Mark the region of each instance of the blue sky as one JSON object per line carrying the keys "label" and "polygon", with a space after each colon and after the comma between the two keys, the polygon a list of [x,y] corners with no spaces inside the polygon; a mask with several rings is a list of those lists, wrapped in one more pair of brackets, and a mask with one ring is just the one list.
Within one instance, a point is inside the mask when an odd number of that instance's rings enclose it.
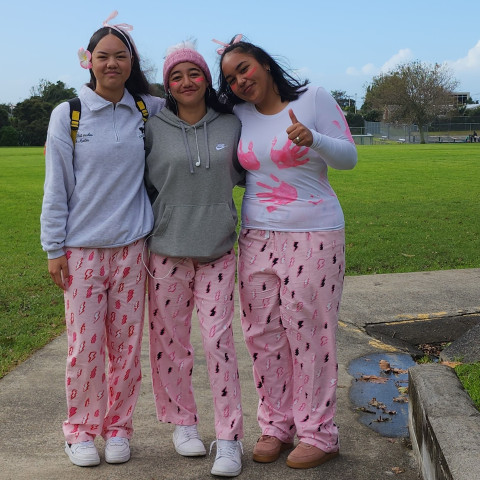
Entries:
{"label": "blue sky", "polygon": [[447,63],[460,84],[457,91],[469,91],[474,100],[480,100],[480,4],[471,0],[414,0],[327,1],[319,0],[288,1],[278,0],[200,1],[182,0],[174,3],[161,0],[127,1],[121,0],[111,1],[85,0],[73,3],[63,0],[36,1],[26,0],[0,0],[2,60],[3,67],[0,79],[0,103],[16,103],[29,97],[32,89],[42,78],[55,83],[59,80],[78,90],[88,79],[88,72],[79,67],[77,56],[78,47],[87,47],[90,36],[115,9],[120,12],[114,23],[128,23],[134,26],[132,34],[141,56],[158,71],[154,81],[162,82],[163,58],[167,47],[189,38],[196,38],[198,51],[203,54],[215,79],[218,72],[218,59],[212,37],[226,42],[237,33],[242,33],[252,42],[261,46],[270,53],[280,57],[302,77],[310,78],[311,83],[325,87],[328,91],[342,90],[362,104],[366,85],[382,71],[387,71],[400,62],[418,60],[429,63]]}

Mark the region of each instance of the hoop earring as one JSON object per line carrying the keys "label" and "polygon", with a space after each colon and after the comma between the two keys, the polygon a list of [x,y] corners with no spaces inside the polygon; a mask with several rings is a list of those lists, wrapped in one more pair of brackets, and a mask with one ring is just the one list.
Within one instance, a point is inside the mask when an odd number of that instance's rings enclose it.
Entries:
{"label": "hoop earring", "polygon": [[171,93],[170,89],[169,88],[167,95],[170,102],[174,108],[174,112],[177,116],[178,112],[178,106],[176,101],[174,97]]}

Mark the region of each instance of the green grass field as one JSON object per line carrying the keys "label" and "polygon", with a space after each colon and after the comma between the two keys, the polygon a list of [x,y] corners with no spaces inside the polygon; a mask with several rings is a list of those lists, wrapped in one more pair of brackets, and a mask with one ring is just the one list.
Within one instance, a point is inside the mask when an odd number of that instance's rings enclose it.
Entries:
{"label": "green grass field", "polygon": [[467,391],[476,407],[480,410],[480,362],[475,364],[471,364],[459,365],[455,367],[457,375],[465,389]]}
{"label": "green grass field", "polygon": [[[330,171],[330,179],[344,210],[346,221],[347,251],[347,274],[353,275],[480,267],[478,248],[480,241],[480,144],[438,144],[434,145],[401,145],[359,146],[359,164],[351,171]],[[64,330],[62,293],[51,281],[47,272],[46,254],[41,250],[39,239],[39,220],[43,191],[44,161],[42,148],[14,148],[2,147],[0,151],[0,206],[1,210],[0,267],[0,378],[16,365]],[[237,206],[241,203],[242,189],[235,189]]]}

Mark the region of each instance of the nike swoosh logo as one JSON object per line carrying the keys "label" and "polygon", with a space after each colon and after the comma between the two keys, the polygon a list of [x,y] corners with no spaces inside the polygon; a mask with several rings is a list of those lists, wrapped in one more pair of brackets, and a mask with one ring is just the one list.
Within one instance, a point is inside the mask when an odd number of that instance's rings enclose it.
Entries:
{"label": "nike swoosh logo", "polygon": [[225,144],[217,144],[216,146],[216,150],[218,151],[223,149],[227,147],[226,146]]}

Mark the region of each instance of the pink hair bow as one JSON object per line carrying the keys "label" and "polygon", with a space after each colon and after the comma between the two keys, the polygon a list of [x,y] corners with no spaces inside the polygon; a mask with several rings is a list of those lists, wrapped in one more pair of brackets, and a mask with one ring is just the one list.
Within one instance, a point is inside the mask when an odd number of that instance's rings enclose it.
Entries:
{"label": "pink hair bow", "polygon": [[110,25],[108,22],[113,19],[118,15],[118,10],[114,10],[110,15],[103,23],[104,28],[105,27],[111,27],[124,30],[128,32],[132,31],[133,30],[133,26],[125,23],[120,24]]}
{"label": "pink hair bow", "polygon": [[103,23],[103,27],[107,27],[112,28],[116,30],[123,35],[123,36],[127,41],[127,45],[129,49],[131,57],[133,55],[132,47],[136,53],[136,48],[132,38],[126,33],[133,30],[133,26],[125,23],[110,25],[108,22],[113,19],[118,15],[118,10],[114,10],[110,15]]}
{"label": "pink hair bow", "polygon": [[225,49],[241,41],[243,37],[243,35],[241,34],[237,34],[239,35],[236,35],[231,44],[227,44],[218,40],[214,39],[212,39],[212,41],[220,45],[222,45],[222,48],[219,48],[215,51],[220,55],[224,54]]}

